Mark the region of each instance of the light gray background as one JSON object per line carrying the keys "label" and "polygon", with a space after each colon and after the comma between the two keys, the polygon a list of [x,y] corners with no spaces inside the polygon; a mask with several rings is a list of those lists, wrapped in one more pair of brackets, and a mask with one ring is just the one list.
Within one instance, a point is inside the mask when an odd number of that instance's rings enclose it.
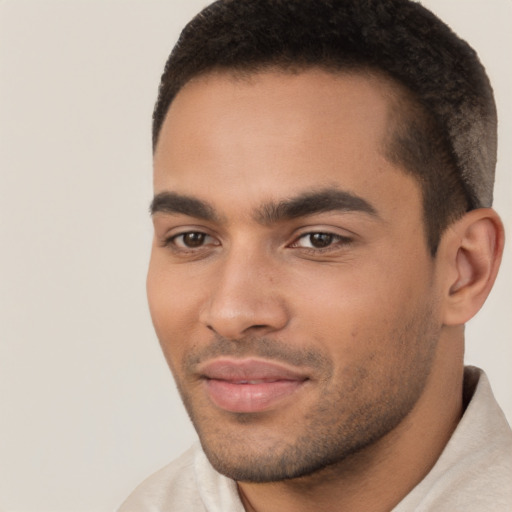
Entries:
{"label": "light gray background", "polygon": [[[139,481],[184,450],[194,438],[153,333],[145,299],[145,274],[152,232],[147,209],[151,196],[150,117],[162,66],[183,24],[207,2],[200,0],[147,1],[14,0],[0,2],[0,509],[5,511],[102,512],[112,511]],[[478,50],[494,82],[501,118],[496,206],[511,230],[512,224],[512,148],[511,0],[424,0]],[[508,418],[512,420],[511,330],[512,253],[509,243],[499,281],[483,311],[468,327],[467,361],[485,368]]]}

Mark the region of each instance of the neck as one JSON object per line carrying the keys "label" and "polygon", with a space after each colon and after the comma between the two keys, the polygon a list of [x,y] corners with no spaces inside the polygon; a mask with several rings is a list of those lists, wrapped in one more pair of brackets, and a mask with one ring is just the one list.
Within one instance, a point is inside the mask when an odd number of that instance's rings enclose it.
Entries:
{"label": "neck", "polygon": [[453,432],[462,414],[463,356],[462,328],[450,328],[441,338],[433,367],[424,391],[414,408],[398,426],[374,444],[347,458],[312,475],[285,481],[259,484],[244,482],[237,483],[246,512],[336,512],[344,509],[353,512],[389,512],[426,476],[437,460]]}

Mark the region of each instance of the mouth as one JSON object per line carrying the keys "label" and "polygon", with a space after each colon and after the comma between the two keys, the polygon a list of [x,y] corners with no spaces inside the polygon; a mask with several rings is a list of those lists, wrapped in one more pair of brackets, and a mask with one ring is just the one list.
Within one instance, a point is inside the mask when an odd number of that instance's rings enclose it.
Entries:
{"label": "mouth", "polygon": [[223,410],[235,413],[253,413],[266,411],[284,405],[283,403],[303,387],[309,379],[306,374],[277,363],[252,359],[241,360],[229,359],[217,359],[200,366],[200,373],[207,395],[213,404]]}

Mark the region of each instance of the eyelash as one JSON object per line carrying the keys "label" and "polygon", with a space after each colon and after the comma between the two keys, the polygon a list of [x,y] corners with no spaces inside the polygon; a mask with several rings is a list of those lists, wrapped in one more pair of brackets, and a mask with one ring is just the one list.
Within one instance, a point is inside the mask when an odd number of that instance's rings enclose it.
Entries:
{"label": "eyelash", "polygon": [[[312,253],[317,254],[338,250],[343,246],[347,246],[353,242],[352,238],[325,231],[313,231],[302,234],[294,240],[288,247],[298,247],[305,251]],[[300,247],[298,244],[300,240],[305,239],[309,237],[311,242],[311,237],[318,235],[325,236],[330,238],[328,245],[324,247]]]}
{"label": "eyelash", "polygon": [[[204,237],[205,239],[208,238],[214,239],[214,237],[208,234],[201,231],[188,231],[182,233],[176,234],[169,237],[164,240],[162,246],[170,248],[177,252],[197,252],[197,251],[205,248],[206,246],[202,244],[196,247],[187,247],[184,243],[181,247],[176,241],[181,238],[183,242],[184,237],[192,235],[198,235]],[[217,243],[216,246],[221,244]]]}
{"label": "eyelash", "polygon": [[[341,247],[349,245],[353,242],[352,238],[325,231],[311,231],[302,234],[295,238],[293,242],[287,245],[286,247],[301,249],[304,252],[312,254],[319,254],[326,253],[331,251],[340,250]],[[201,231],[189,231],[173,235],[167,238],[163,241],[162,246],[170,248],[177,253],[184,254],[197,253],[206,249],[211,246],[220,246],[220,242],[212,244],[202,244],[195,247],[190,247],[186,246],[183,239],[187,236],[198,236],[203,237],[203,241],[209,238],[216,240],[213,236]],[[299,244],[300,241],[309,237],[311,243],[311,237],[320,235],[329,237],[328,244],[324,247],[301,247]],[[182,240],[182,245],[178,245],[177,240]]]}

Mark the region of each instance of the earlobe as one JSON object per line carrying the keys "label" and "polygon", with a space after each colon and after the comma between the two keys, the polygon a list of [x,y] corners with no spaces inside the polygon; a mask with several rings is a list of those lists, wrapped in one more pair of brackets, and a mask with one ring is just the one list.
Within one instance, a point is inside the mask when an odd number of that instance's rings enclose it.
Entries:
{"label": "earlobe", "polygon": [[504,232],[502,222],[494,210],[488,208],[474,210],[468,213],[447,230],[444,237],[444,256],[447,260],[449,271],[446,275],[445,299],[446,301],[444,325],[460,325],[465,323],[477,313],[484,303],[494,283],[501,260],[504,242]]}

